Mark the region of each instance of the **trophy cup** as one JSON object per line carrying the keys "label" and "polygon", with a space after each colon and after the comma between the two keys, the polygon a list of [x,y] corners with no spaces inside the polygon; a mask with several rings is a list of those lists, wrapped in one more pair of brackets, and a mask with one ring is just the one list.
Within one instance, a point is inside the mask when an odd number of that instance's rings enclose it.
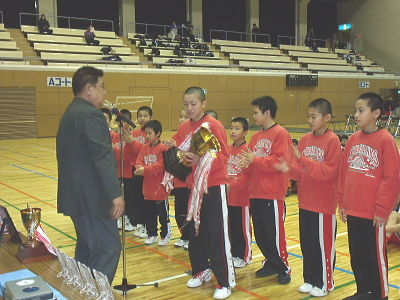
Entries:
{"label": "trophy cup", "polygon": [[[184,158],[187,151],[180,150],[176,147],[172,147],[167,151],[164,152],[164,160],[166,171],[181,180],[185,181],[186,176],[190,174],[193,170],[188,165]],[[194,153],[201,156],[210,150],[220,151],[220,144],[216,138],[208,128],[202,126],[191,138],[191,147],[190,152]]]}
{"label": "trophy cup", "polygon": [[35,235],[38,227],[40,223],[41,212],[41,208],[31,208],[29,207],[20,211],[24,227],[27,229],[28,233],[27,242],[20,244],[19,249],[16,256],[22,263],[27,263],[49,259],[51,259],[54,257],[47,249],[42,242],[36,240]]}

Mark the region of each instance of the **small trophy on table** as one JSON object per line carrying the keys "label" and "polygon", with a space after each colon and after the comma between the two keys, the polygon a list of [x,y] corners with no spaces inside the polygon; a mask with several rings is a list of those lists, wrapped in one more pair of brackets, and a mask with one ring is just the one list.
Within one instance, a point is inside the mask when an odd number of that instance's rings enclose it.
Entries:
{"label": "small trophy on table", "polygon": [[27,263],[49,259],[53,259],[54,257],[47,249],[42,242],[36,240],[36,232],[38,227],[40,223],[41,213],[41,208],[30,208],[28,204],[27,208],[20,211],[24,227],[27,229],[28,233],[27,242],[20,244],[19,249],[15,256],[23,263]]}

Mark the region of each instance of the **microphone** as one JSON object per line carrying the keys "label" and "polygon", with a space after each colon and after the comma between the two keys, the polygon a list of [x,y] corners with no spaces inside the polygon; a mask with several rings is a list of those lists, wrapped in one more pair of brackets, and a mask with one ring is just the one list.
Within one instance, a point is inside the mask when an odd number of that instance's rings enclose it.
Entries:
{"label": "microphone", "polygon": [[136,125],[124,115],[121,113],[117,107],[113,107],[111,110],[111,113],[115,115],[116,115],[116,119],[114,119],[118,122],[123,121],[129,124],[132,128],[136,128]]}

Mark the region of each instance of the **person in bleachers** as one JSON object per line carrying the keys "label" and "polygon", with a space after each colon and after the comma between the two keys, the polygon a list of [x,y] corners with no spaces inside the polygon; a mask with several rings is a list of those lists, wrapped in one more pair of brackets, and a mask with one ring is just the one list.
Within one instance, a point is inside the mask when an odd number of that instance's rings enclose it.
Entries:
{"label": "person in bleachers", "polygon": [[261,33],[260,32],[260,30],[257,26],[256,23],[253,23],[252,34],[252,42],[256,42],[257,40],[257,34]]}
{"label": "person in bleachers", "polygon": [[87,44],[89,45],[93,45],[98,46],[100,43],[100,41],[95,39],[96,37],[95,32],[91,30],[91,26],[88,26],[86,31],[84,32],[84,36]]}
{"label": "person in bleachers", "polygon": [[193,26],[191,21],[187,21],[185,25],[181,26],[183,27],[183,37],[187,37],[189,38],[191,42],[195,42],[195,38],[193,30],[195,27]]}
{"label": "person in bleachers", "polygon": [[178,26],[177,26],[175,21],[173,21],[170,27],[170,32],[168,34],[168,38],[172,38],[170,39],[175,40],[178,34]]}
{"label": "person in bleachers", "polygon": [[313,27],[311,27],[309,31],[307,33],[305,41],[306,46],[307,46],[311,48],[312,48],[315,42],[316,38],[315,36]]}
{"label": "person in bleachers", "polygon": [[43,14],[42,13],[40,20],[39,18],[38,23],[37,25],[40,33],[45,34],[51,34],[54,32],[52,31],[54,30],[50,29],[50,25],[46,18],[47,17]]}

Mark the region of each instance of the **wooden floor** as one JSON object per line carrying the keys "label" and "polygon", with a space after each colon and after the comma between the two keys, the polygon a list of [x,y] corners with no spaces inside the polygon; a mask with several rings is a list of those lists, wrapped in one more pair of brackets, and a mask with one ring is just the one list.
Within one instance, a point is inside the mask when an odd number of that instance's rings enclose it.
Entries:
{"label": "wooden floor", "polygon": [[[54,245],[69,255],[73,256],[76,238],[72,223],[69,218],[56,213],[57,169],[54,138],[0,141],[0,205],[6,206],[18,229],[25,233],[20,217],[19,210],[25,208],[27,203],[34,207],[40,207],[42,211],[42,226]],[[170,213],[173,226],[173,239],[169,246],[144,246],[143,239],[134,237],[132,233],[127,233],[126,239],[127,271],[128,284],[136,284],[158,282],[160,287],[140,287],[128,292],[127,299],[211,299],[216,285],[215,279],[198,288],[186,288],[186,281],[190,278],[185,272],[191,269],[187,251],[180,248],[174,248],[173,244],[179,236],[173,214],[173,198],[171,197]],[[292,282],[285,286],[278,285],[276,278],[256,278],[254,272],[261,267],[262,256],[255,242],[253,242],[253,263],[241,269],[236,269],[236,279],[237,285],[229,299],[308,299],[313,297],[298,292],[298,288],[302,283],[302,257],[299,245],[297,195],[292,195],[286,199],[287,215],[285,223],[290,265],[292,269]],[[324,299],[339,299],[354,293],[356,288],[350,266],[346,227],[338,218],[338,227],[336,248],[337,252],[335,276],[335,290]],[[389,299],[400,299],[400,245],[388,244],[389,268],[389,280],[390,286]],[[122,279],[122,257],[113,284],[120,284]],[[292,133],[292,138],[300,138],[304,133]],[[167,131],[161,138],[166,139],[173,134]]]}

